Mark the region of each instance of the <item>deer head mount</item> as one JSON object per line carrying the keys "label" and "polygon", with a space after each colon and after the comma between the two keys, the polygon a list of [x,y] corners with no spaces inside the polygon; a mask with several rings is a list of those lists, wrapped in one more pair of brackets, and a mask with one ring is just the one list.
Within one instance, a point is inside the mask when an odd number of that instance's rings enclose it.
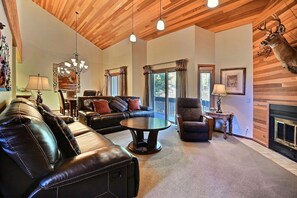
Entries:
{"label": "deer head mount", "polygon": [[283,67],[283,68],[287,68],[290,72],[295,73],[297,73],[297,50],[291,46],[290,45],[287,41],[283,35],[284,34],[286,30],[285,26],[281,23],[281,21],[277,15],[273,15],[272,17],[273,17],[272,21],[276,21],[277,25],[275,31],[272,31],[272,29],[267,29],[266,25],[266,21],[265,19],[263,27],[259,26],[258,28],[259,30],[267,32],[268,34],[267,36],[261,43],[262,46],[267,46],[271,47],[272,51],[274,52],[275,56],[281,63]]}

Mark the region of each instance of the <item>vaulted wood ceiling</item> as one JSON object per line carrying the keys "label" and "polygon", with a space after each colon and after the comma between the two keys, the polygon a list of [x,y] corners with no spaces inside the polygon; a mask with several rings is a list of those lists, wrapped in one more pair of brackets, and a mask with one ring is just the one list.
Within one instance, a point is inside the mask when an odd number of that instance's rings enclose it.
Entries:
{"label": "vaulted wood ceiling", "polygon": [[[218,32],[246,24],[250,23],[261,13],[271,0],[220,0],[220,4],[218,7],[211,9],[206,6],[207,0],[162,0],[162,17],[165,22],[167,28],[163,31],[156,31],[156,23],[160,14],[160,0],[134,0],[134,31],[137,37],[144,40],[150,40],[169,33],[194,25],[201,27],[214,32]],[[132,0],[31,0],[73,29],[75,29],[75,11],[79,11],[78,28],[78,32],[87,39],[103,50],[104,49],[129,37],[132,30]]]}

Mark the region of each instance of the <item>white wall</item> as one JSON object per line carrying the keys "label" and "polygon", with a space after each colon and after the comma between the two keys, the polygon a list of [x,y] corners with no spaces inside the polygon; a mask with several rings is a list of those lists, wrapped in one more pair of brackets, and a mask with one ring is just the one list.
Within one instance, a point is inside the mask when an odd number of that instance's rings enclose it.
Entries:
{"label": "white wall", "polygon": [[137,42],[132,44],[132,60],[133,64],[132,79],[132,95],[135,96],[139,96],[142,100],[145,96],[145,89],[144,91],[145,84],[143,72],[143,66],[146,65],[147,61],[147,42],[140,39],[138,39]]}
{"label": "white wall", "polygon": [[[147,64],[150,65],[154,64],[167,62],[171,61],[175,61],[179,59],[183,59],[187,58],[189,62],[188,63],[188,79],[187,94],[189,97],[193,97],[197,95],[197,89],[195,89],[195,85],[193,83],[193,75],[198,75],[193,72],[195,69],[195,30],[195,26],[193,26],[188,28],[171,33],[147,42]],[[175,63],[172,64],[175,66]]]}
{"label": "white wall", "polygon": [[[71,59],[75,50],[75,31],[70,28],[50,14],[31,1],[29,0],[18,0],[17,2],[20,21],[22,40],[23,38],[23,61],[21,64],[17,64],[17,88],[24,88],[27,84],[30,75],[36,75],[38,74],[49,77],[50,85],[53,81],[53,63],[58,63]],[[101,50],[83,37],[78,34],[78,52],[81,58],[85,60],[89,67],[86,73],[81,74],[81,93],[86,89],[94,89],[98,90],[100,86],[100,67],[102,67],[102,59]],[[57,94],[53,91],[44,91],[43,94],[44,103],[48,105],[53,109],[59,109],[59,102]],[[35,94],[37,92],[31,91]]]}
{"label": "white wall", "polygon": [[253,121],[253,55],[252,28],[251,24],[214,34],[215,36],[215,52],[216,74],[216,82],[219,83],[220,81],[220,69],[227,68],[231,68],[246,67],[246,95],[228,95],[222,98],[222,107],[223,111],[234,112],[235,118],[233,122],[233,133],[236,134],[249,137],[252,137]]}
{"label": "white wall", "polygon": [[104,70],[109,69],[117,68],[121,66],[127,66],[127,85],[128,85],[127,89],[128,95],[132,95],[132,45],[128,38],[110,47],[103,50],[103,56],[102,54],[103,60],[103,72],[101,76],[104,80]]}
{"label": "white wall", "polygon": [[[2,22],[5,26],[5,27],[2,31],[2,33],[5,37],[6,35],[6,41],[9,45],[9,50],[10,56],[9,61],[11,69],[11,79],[14,79],[15,73],[12,66],[12,35],[8,22],[7,17],[6,17],[2,2],[0,4],[0,22]],[[7,91],[3,92],[0,92],[0,111],[1,113],[1,109],[8,105],[12,97],[12,91]],[[12,87],[12,89],[15,89],[15,87]],[[13,81],[12,84],[13,86]]]}

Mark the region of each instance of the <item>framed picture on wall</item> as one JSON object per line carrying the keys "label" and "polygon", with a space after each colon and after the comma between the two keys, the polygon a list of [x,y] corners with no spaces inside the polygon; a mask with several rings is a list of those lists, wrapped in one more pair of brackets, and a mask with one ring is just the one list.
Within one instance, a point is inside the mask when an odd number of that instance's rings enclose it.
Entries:
{"label": "framed picture on wall", "polygon": [[246,76],[246,68],[232,68],[228,69],[221,69],[220,72],[220,83],[225,85],[227,94],[234,95],[245,95]]}
{"label": "framed picture on wall", "polygon": [[59,74],[58,70],[59,64],[53,64],[53,83],[54,91],[62,90],[65,91],[75,91],[78,93],[79,93],[80,87],[80,76],[76,74],[74,70],[71,70],[69,75],[64,76]]}

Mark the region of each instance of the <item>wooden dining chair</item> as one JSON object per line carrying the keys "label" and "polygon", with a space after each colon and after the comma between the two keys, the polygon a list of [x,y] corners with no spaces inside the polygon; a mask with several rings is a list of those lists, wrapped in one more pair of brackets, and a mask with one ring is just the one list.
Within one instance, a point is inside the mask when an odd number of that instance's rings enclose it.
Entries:
{"label": "wooden dining chair", "polygon": [[85,90],[83,94],[83,96],[96,96],[97,91],[95,90]]}
{"label": "wooden dining chair", "polygon": [[65,115],[65,114],[66,109],[69,115],[69,103],[65,101],[64,96],[61,90],[58,90],[58,94],[60,105],[60,113],[64,115]]}

